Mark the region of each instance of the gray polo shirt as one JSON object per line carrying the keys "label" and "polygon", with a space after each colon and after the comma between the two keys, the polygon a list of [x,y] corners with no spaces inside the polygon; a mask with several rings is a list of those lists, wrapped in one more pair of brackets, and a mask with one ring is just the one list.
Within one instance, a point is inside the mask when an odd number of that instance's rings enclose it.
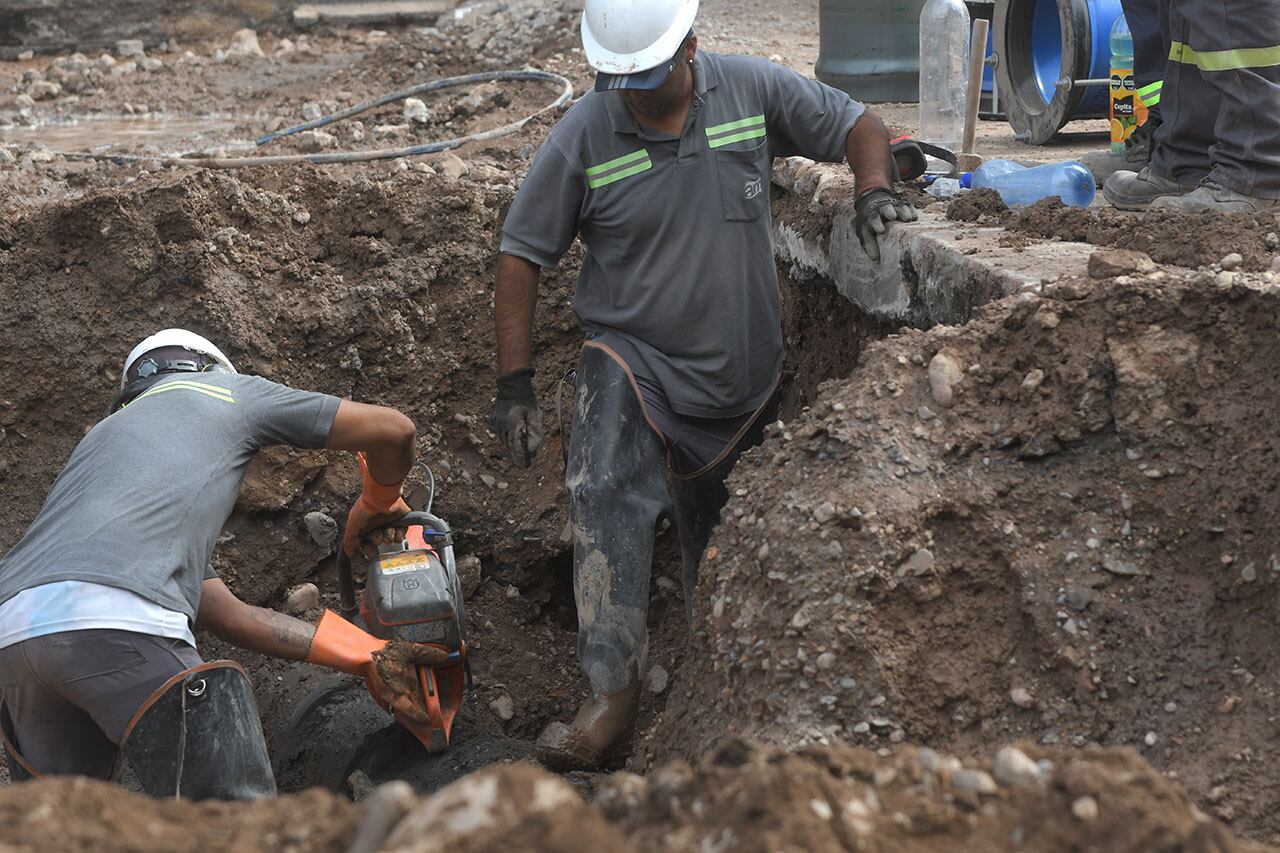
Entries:
{"label": "gray polo shirt", "polygon": [[589,334],[613,348],[637,374],[660,384],[678,414],[726,419],[752,411],[765,401],[781,368],[783,355],[779,293],[771,239],[770,182],[773,157],[802,155],[818,161],[841,162],[848,133],[864,109],[842,92],[763,59],[700,53],[695,61],[695,101],[680,139],[638,125],[617,92],[588,92],[554,128],[535,159],[505,221],[501,250],[544,267],[554,266],[579,234],[588,248],[575,293],[575,310]]}
{"label": "gray polo shirt", "polygon": [[209,560],[222,526],[234,507],[246,468],[258,450],[277,443],[317,449],[325,444],[340,401],[336,397],[293,389],[256,376],[203,373],[164,376],[125,408],[100,421],[84,436],[54,483],[45,504],[25,535],[0,561],[0,604],[26,589],[61,581],[81,581],[131,591],[194,622]]}

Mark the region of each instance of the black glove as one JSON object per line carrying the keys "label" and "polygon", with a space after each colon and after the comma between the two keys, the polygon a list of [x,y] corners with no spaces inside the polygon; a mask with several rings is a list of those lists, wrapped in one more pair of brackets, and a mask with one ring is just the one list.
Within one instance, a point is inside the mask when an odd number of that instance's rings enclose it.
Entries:
{"label": "black glove", "polygon": [[885,233],[889,223],[894,221],[909,222],[915,221],[918,217],[916,209],[908,202],[900,198],[896,193],[884,188],[878,188],[869,191],[858,197],[855,203],[855,224],[859,240],[868,257],[875,263],[880,260],[879,236]]}
{"label": "black glove", "polygon": [[532,382],[533,368],[524,368],[498,376],[497,382],[497,395],[494,407],[489,419],[490,426],[502,442],[511,452],[513,462],[520,467],[528,467],[543,442],[542,415],[538,406]]}

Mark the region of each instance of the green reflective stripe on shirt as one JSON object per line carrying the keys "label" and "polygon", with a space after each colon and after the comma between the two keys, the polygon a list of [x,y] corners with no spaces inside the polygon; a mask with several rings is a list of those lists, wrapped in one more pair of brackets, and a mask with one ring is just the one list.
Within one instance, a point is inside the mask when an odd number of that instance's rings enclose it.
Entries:
{"label": "green reflective stripe on shirt", "polygon": [[766,127],[760,127],[755,129],[745,131],[725,137],[721,137],[709,140],[710,148],[715,149],[736,142],[766,136]]}
{"label": "green reflective stripe on shirt", "polygon": [[1157,106],[1160,102],[1162,85],[1162,81],[1157,81],[1146,86],[1140,88],[1136,91],[1143,103],[1148,107]]}
{"label": "green reflective stripe on shirt", "polygon": [[596,189],[648,170],[652,168],[652,162],[646,148],[634,152],[586,169],[585,173],[588,179],[588,185],[590,189]]}
{"label": "green reflective stripe on shirt", "polygon": [[708,127],[705,132],[709,138],[721,134],[749,127],[758,126],[763,126],[765,122],[765,118],[763,114],[754,116],[714,126]]}
{"label": "green reflective stripe on shirt", "polygon": [[1183,43],[1172,42],[1169,59],[1183,64],[1195,65],[1202,71],[1214,72],[1266,67],[1280,65],[1280,45],[1257,48],[1244,48],[1228,50],[1198,51]]}
{"label": "green reflective stripe on shirt", "polygon": [[588,178],[594,178],[619,167],[633,163],[640,160],[647,160],[649,156],[646,149],[642,149],[606,162],[586,169],[586,174]]}
{"label": "green reflective stripe on shirt", "polygon": [[235,401],[229,390],[220,387],[197,382],[180,380],[171,382],[149,389],[137,398],[139,400],[157,394],[169,391],[182,390],[195,391],[225,402],[234,403]]}

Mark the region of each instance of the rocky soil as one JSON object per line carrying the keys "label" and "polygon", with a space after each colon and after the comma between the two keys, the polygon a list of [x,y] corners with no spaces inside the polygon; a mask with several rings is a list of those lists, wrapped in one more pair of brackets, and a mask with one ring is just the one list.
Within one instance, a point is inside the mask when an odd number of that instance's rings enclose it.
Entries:
{"label": "rocky soil", "polygon": [[[216,171],[78,160],[59,151],[246,153],[254,137],[427,79],[528,63],[588,85],[568,0],[485,3],[430,28],[281,30],[207,41],[0,63],[0,481],[9,511],[0,520],[0,551],[20,537],[70,450],[108,404],[124,352],[155,327],[188,325],[218,341],[241,369],[296,385],[402,408],[419,424],[419,454],[436,472],[435,511],[453,524],[466,588],[477,683],[448,751],[427,759],[348,680],[200,640],[203,654],[241,659],[252,676],[282,791],[327,786],[256,806],[154,803],[102,785],[60,779],[0,789],[1,836],[15,849],[521,849],[1232,850],[1280,841],[1271,725],[1280,712],[1270,650],[1280,551],[1267,523],[1277,512],[1275,437],[1269,429],[1277,294],[1267,270],[1275,220],[1149,220],[1039,206],[1012,216],[995,203],[955,215],[1008,226],[1008,240],[1073,239],[1146,252],[1097,255],[1094,276],[988,305],[967,327],[901,331],[870,322],[823,280],[782,280],[785,337],[797,378],[779,423],[733,474],[733,498],[707,556],[689,645],[670,530],[660,532],[650,619],[653,636],[636,756],[619,772],[554,777],[522,762],[543,724],[570,713],[587,691],[577,666],[557,392],[581,341],[570,305],[580,248],[542,278],[535,346],[549,443],[530,471],[511,468],[484,424],[493,397],[492,272],[501,220],[554,115],[532,122],[521,134],[414,161]],[[312,618],[337,601],[332,559],[340,522],[359,486],[353,461],[340,455],[270,450],[254,464],[213,560],[242,598]],[[364,149],[429,141],[511,122],[549,100],[545,86],[513,85],[443,93],[417,106],[398,104],[263,151]],[[816,47],[816,1],[704,3],[703,46],[760,52],[807,71]],[[320,696],[341,712],[308,729],[293,723]],[[426,481],[414,475],[409,503],[426,503]]]}

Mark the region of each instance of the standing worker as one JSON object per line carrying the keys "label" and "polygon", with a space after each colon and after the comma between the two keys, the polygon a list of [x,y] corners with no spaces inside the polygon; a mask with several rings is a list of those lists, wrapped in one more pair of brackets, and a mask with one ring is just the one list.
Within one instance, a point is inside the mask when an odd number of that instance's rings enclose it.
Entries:
{"label": "standing worker", "polygon": [[727,496],[724,480],[742,450],[759,442],[764,425],[776,417],[783,363],[779,289],[771,240],[770,185],[772,158],[797,154],[832,163],[847,158],[857,180],[856,227],[869,257],[879,260],[878,240],[890,222],[915,220],[915,210],[893,192],[889,135],[881,121],[843,93],[762,59],[699,53],[693,29],[698,0],[588,0],[580,25],[586,56],[597,72],[595,86],[554,128],[535,159],[504,223],[495,296],[499,375],[491,425],[521,467],[529,465],[542,442],[541,415],[532,384],[531,334],[540,268],[554,266],[580,233],[587,249],[575,294],[575,310],[588,335],[580,358],[567,472],[573,519],[575,592],[579,621],[578,655],[593,692],[571,724],[551,723],[538,740],[538,757],[552,768],[594,768],[627,741],[635,716],[647,645],[646,619],[655,523],[672,502],[679,531],[685,600],[690,615],[698,563]]}
{"label": "standing worker", "polygon": [[[241,667],[229,662],[203,663],[195,648],[193,625],[245,649],[287,659],[304,660],[364,677],[376,700],[408,725],[425,721],[425,712],[378,676],[372,655],[386,644],[328,611],[316,626],[238,600],[207,563],[235,501],[247,466],[258,450],[275,444],[360,451],[365,490],[350,513],[342,548],[354,554],[363,533],[406,513],[400,485],[413,460],[416,434],[412,420],[394,410],[297,390],[236,371],[225,355],[209,341],[186,330],[168,329],[145,339],[127,356],[111,412],[79,442],[29,530],[0,562],[0,722],[11,775],[76,774],[106,779],[114,777],[123,751],[146,792],[156,796],[239,799],[273,795],[275,786],[252,693]],[[422,665],[440,665],[445,652],[418,646]]]}
{"label": "standing worker", "polygon": [[1252,213],[1280,206],[1280,0],[1169,0],[1168,32],[1171,40],[1160,98],[1162,122],[1155,132],[1150,165],[1142,170],[1116,172],[1104,183],[1104,197],[1117,208],[1131,210],[1151,208],[1181,211],[1208,210],[1231,213]]}

